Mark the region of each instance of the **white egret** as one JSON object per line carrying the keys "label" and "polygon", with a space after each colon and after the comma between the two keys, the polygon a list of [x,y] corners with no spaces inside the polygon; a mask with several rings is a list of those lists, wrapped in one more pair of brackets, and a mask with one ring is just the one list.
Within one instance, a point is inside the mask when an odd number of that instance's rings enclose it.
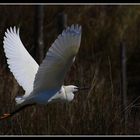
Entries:
{"label": "white egret", "polygon": [[70,68],[75,59],[75,57],[79,49],[81,40],[81,26],[77,25],[73,25],[71,26],[66,28],[58,37],[49,49],[47,53],[45,58],[40,66],[39,66],[29,53],[27,51],[21,41],[19,34],[19,27],[18,29],[10,27],[5,33],[4,41],[3,42],[4,46],[4,51],[7,58],[7,62],[11,72],[12,72],[19,85],[22,86],[25,91],[25,93],[23,96],[17,97],[15,99],[18,106],[16,110],[10,113],[9,113],[2,115],[0,119],[4,119],[9,117],[26,107],[35,104],[47,104],[54,101],[64,101],[69,102],[73,100],[74,98],[74,92],[78,91],[78,87],[73,85],[63,86],[64,78],[67,72]]}

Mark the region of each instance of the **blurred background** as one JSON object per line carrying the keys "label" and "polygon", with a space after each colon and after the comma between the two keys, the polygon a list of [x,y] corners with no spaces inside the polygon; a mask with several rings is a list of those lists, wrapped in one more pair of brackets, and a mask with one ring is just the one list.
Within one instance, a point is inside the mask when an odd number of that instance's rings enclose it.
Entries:
{"label": "blurred background", "polygon": [[20,37],[25,47],[38,63],[40,64],[50,46],[65,27],[69,26],[72,24],[78,24],[82,25],[82,37],[80,49],[75,61],[65,80],[65,85],[72,84],[80,86],[90,87],[90,91],[78,92],[72,102],[67,104],[61,103],[52,104],[44,106],[40,105],[26,109],[9,119],[0,122],[0,135],[101,135],[140,134],[140,98],[139,94],[140,88],[140,26],[140,6],[126,6],[118,5],[114,6],[102,5],[97,6],[93,5],[86,6],[86,5],[81,6],[75,5],[71,6],[65,5],[61,6],[55,5],[50,6],[16,5],[1,5],[0,8],[0,87],[0,114],[12,111],[15,107],[15,102],[14,98],[18,95],[24,94],[22,87],[20,87],[10,71],[6,62],[6,59],[3,48],[3,42],[4,32],[11,26],[16,26],[20,28]]}

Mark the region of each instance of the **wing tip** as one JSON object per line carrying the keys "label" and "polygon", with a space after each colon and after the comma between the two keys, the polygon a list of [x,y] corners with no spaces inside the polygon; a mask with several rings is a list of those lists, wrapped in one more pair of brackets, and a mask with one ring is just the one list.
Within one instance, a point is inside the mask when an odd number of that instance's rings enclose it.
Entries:
{"label": "wing tip", "polygon": [[66,32],[73,33],[71,34],[76,34],[80,35],[81,34],[82,26],[78,24],[72,24],[72,25],[67,27],[66,30]]}
{"label": "wing tip", "polygon": [[6,37],[11,34],[15,34],[19,36],[19,32],[20,28],[15,26],[12,27],[11,25],[9,28],[8,27],[5,33],[5,37]]}

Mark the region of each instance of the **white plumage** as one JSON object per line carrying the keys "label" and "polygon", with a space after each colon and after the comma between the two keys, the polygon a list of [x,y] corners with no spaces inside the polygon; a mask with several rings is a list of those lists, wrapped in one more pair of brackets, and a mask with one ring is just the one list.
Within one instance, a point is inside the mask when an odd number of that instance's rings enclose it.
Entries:
{"label": "white plumage", "polygon": [[7,59],[8,67],[9,65],[10,70],[13,74],[20,86],[22,86],[25,91],[25,96],[27,96],[31,93],[33,89],[33,85],[35,77],[35,75],[37,72],[39,66],[38,65],[34,59],[32,57],[27,51],[23,45],[20,39],[19,32],[19,28],[17,31],[15,26],[12,30],[11,26],[9,31],[8,28],[6,33],[5,31],[5,35],[3,43],[4,45],[4,51],[6,55]]}
{"label": "white plumage", "polygon": [[73,92],[77,91],[77,87],[72,85],[68,86],[63,86],[64,79],[67,72],[70,68],[75,59],[75,57],[79,49],[81,40],[81,26],[75,25],[70,26],[72,27],[68,27],[62,32],[51,46],[46,54],[46,56],[39,68],[39,66],[27,51],[23,45],[20,38],[19,33],[19,29],[16,29],[16,27],[12,28],[10,26],[10,30],[6,29],[8,30],[5,32],[4,42],[3,40],[4,46],[4,50],[7,58],[7,62],[11,71],[15,77],[18,83],[22,86],[25,91],[25,95],[20,97],[16,97],[16,102],[19,104],[24,104],[22,105],[33,103],[45,104],[53,100],[62,100],[69,101],[73,100],[74,96]]}

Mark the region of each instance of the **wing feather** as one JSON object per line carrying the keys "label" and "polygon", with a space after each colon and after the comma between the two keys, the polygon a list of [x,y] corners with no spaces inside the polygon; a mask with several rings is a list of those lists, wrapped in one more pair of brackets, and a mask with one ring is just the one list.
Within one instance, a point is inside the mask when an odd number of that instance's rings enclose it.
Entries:
{"label": "wing feather", "polygon": [[35,73],[36,75],[39,66],[38,65],[34,59],[32,57],[27,51],[23,45],[20,38],[19,33],[19,29],[16,29],[16,27],[12,28],[11,26],[9,30],[8,28],[7,31],[5,33],[3,44],[5,54],[6,54],[8,66],[15,77],[20,86],[22,86],[25,91],[25,95],[29,95],[32,92],[33,88],[33,84],[35,77]]}
{"label": "wing feather", "polygon": [[46,54],[46,56],[39,68],[35,78],[33,94],[38,93],[42,91],[45,91],[50,89],[57,88],[61,87],[64,81],[64,78],[67,72],[70,68],[77,53],[79,49],[81,40],[81,26],[75,25],[77,26],[72,25],[71,27],[67,27],[67,29],[62,32],[51,46]]}

